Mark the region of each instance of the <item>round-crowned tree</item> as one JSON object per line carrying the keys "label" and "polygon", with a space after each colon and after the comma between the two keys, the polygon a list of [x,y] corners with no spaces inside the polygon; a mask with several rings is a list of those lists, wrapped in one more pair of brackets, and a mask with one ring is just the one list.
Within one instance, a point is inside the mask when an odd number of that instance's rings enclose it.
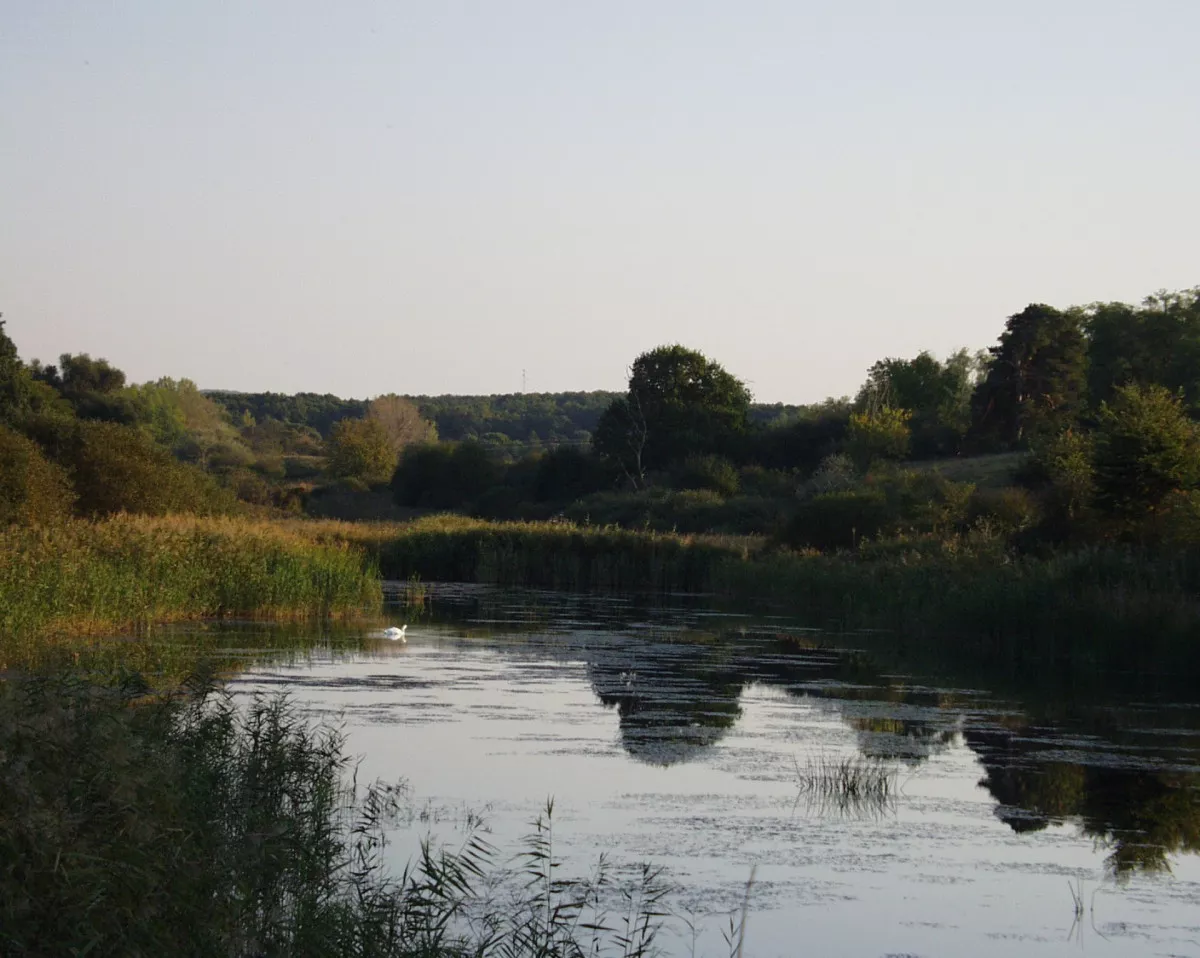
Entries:
{"label": "round-crowned tree", "polygon": [[677,345],[659,347],[639,356],[632,365],[627,393],[613,401],[598,423],[594,439],[595,448],[605,458],[618,464],[635,485],[641,485],[647,470],[667,468],[692,456],[724,454],[747,428],[751,395],[745,384],[699,352]]}

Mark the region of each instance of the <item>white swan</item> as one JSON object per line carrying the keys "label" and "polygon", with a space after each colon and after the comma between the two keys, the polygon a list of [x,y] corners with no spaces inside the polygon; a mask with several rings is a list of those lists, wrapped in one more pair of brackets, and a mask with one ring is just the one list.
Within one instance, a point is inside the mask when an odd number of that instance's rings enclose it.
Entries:
{"label": "white swan", "polygon": [[407,625],[400,627],[391,627],[383,631],[382,636],[393,641],[397,641],[406,642],[406,635]]}

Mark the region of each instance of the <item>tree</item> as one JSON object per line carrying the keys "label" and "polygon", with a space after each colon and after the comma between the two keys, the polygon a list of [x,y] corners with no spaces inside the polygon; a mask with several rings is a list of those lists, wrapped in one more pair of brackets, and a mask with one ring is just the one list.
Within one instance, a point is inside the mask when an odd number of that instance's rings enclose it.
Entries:
{"label": "tree", "polygon": [[338,477],[359,479],[365,481],[385,481],[390,479],[396,466],[397,457],[388,435],[383,425],[375,419],[344,419],[334,423],[327,445],[330,473]]}
{"label": "tree", "polygon": [[973,430],[978,438],[993,440],[1005,446],[1019,446],[1038,434],[1053,434],[1071,426],[1082,411],[1086,396],[1087,352],[1080,314],[1076,311],[1061,311],[1048,306],[1035,304],[1010,317],[997,346],[991,347],[987,375],[975,391],[972,401]]}
{"label": "tree", "polygon": [[437,426],[422,417],[416,405],[409,400],[394,394],[387,394],[372,400],[368,406],[367,417],[379,423],[383,428],[395,453],[399,455],[407,446],[416,443],[437,442]]}
{"label": "tree", "polygon": [[627,394],[611,403],[596,426],[595,445],[602,456],[620,465],[635,484],[641,484],[646,470],[666,468],[691,456],[727,452],[733,440],[747,432],[751,396],[746,386],[716,363],[698,352],[675,345],[659,347],[639,356],[632,365]]}
{"label": "tree", "polygon": [[32,403],[33,381],[29,371],[19,357],[16,345],[4,330],[4,321],[0,319],[0,424],[16,425],[29,413]]}
{"label": "tree", "polygon": [[1186,400],[1193,409],[1200,405],[1200,287],[1172,293],[1163,291],[1146,298],[1140,308],[1121,303],[1096,303],[1082,311],[1089,344],[1089,395],[1094,408],[1111,399],[1117,386],[1133,382],[1159,384],[1173,391],[1183,390]]}
{"label": "tree", "polygon": [[1106,512],[1129,518],[1139,518],[1155,511],[1170,493],[1195,488],[1200,481],[1200,434],[1195,423],[1187,418],[1179,396],[1158,385],[1135,384],[1117,387],[1112,403],[1106,403],[1100,408],[1096,440],[1095,462],[1097,502]]}
{"label": "tree", "polygon": [[961,348],[943,363],[926,350],[910,360],[888,358],[875,363],[868,372],[868,379],[860,391],[856,403],[859,410],[872,414],[884,407],[909,410],[912,414],[911,428],[915,456],[955,453],[970,423],[970,398],[980,360]]}
{"label": "tree", "polygon": [[404,506],[440,509],[460,508],[479,498],[501,479],[501,467],[481,444],[469,441],[460,443],[421,444],[409,446],[402,457],[392,481],[393,494],[397,503]]}
{"label": "tree", "polygon": [[862,412],[851,414],[846,442],[847,452],[860,470],[866,471],[875,461],[882,459],[904,459],[908,454],[911,435],[909,424],[912,415],[908,410],[884,406],[873,413]]}

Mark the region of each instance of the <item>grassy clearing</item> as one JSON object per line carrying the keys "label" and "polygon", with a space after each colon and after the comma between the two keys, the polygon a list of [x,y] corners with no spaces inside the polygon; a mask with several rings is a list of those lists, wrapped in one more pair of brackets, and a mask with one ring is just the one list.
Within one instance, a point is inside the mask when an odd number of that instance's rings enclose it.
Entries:
{"label": "grassy clearing", "polygon": [[360,551],[343,544],[321,544],[274,523],[220,518],[119,516],[98,522],[73,521],[38,529],[16,528],[0,531],[0,668],[36,664],[37,652],[65,646],[78,650],[84,637],[134,629],[149,623],[188,618],[231,616],[287,617],[346,615],[378,607],[381,595],[377,572]]}
{"label": "grassy clearing", "polygon": [[98,685],[60,677],[0,682],[0,894],[0,953],[5,955],[186,956],[261,956],[403,958],[447,956],[578,956],[614,953],[632,957],[650,954],[661,923],[666,886],[652,867],[617,882],[602,863],[588,878],[570,878],[556,858],[548,806],[504,880],[506,862],[476,833],[454,851],[425,846],[415,865],[396,877],[385,868],[386,829],[400,806],[402,791],[385,785],[356,788],[339,734],[309,727],[281,698],[236,705],[201,679],[183,696],[146,700],[140,684]]}
{"label": "grassy clearing", "polygon": [[906,463],[904,467],[918,472],[925,471],[936,472],[952,482],[971,483],[980,489],[1000,489],[1012,486],[1015,474],[1028,459],[1028,454],[1023,452],[1009,452],[975,456]]}

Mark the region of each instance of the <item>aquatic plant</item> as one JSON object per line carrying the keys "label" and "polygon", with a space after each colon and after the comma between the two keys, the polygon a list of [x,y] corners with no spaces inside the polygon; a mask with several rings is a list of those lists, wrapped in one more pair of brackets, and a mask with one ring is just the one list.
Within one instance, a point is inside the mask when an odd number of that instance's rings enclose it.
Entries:
{"label": "aquatic plant", "polygon": [[382,958],[543,955],[550,958],[613,954],[637,958],[650,954],[665,912],[666,885],[655,868],[644,865],[630,882],[615,882],[603,860],[588,879],[567,879],[554,851],[549,802],[518,858],[522,880],[507,881],[496,850],[474,829],[455,850],[424,841],[416,861],[397,877],[386,870],[387,828],[403,806],[403,790],[383,783],[357,786],[341,734],[326,727],[311,727],[283,697],[236,703],[200,673],[181,694],[149,697],[145,683],[130,675],[103,686],[70,676],[14,679],[0,684],[0,950],[4,954],[184,955],[375,956]]}
{"label": "aquatic plant", "polygon": [[806,800],[810,809],[823,813],[831,812],[858,817],[875,817],[892,812],[897,792],[896,770],[880,762],[857,755],[837,759],[822,755],[808,758],[803,767],[796,763],[797,801]]}

